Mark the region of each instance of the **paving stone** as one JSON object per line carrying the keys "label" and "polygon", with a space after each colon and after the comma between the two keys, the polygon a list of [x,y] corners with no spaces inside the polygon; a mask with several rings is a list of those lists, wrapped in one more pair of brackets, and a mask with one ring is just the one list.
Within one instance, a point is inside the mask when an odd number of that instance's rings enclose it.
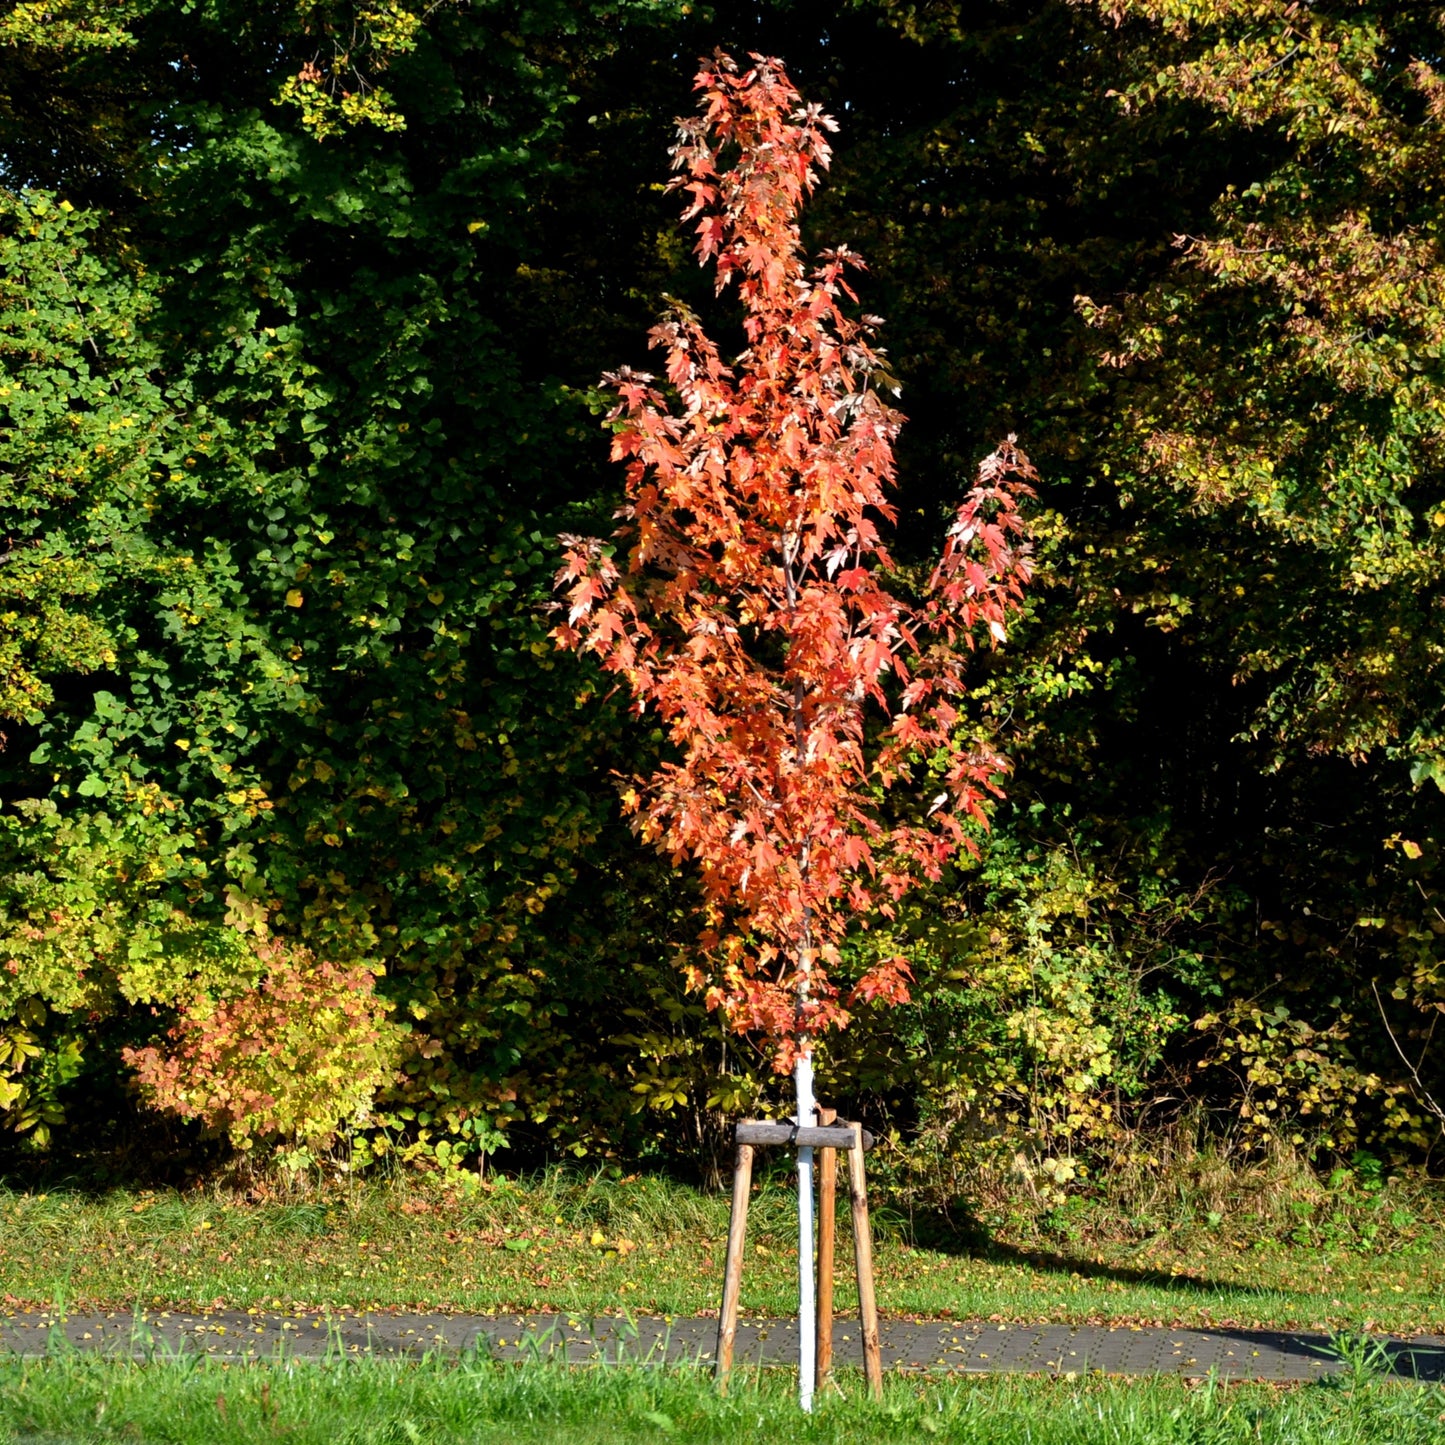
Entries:
{"label": "paving stone", "polygon": [[[328,1315],[227,1311],[202,1313],[157,1309],[136,1313],[16,1312],[0,1315],[0,1352],[33,1357],[69,1348],[140,1359],[202,1354],[224,1359],[373,1357],[396,1358],[477,1350],[503,1362],[549,1359],[572,1363],[713,1363],[716,1336],[715,1319],[639,1317],[635,1320],[557,1315],[476,1316],[374,1313]],[[907,1372],[1170,1375],[1298,1381],[1348,1369],[1323,1336],[1266,1330],[1002,1325],[972,1321],[883,1320],[880,1328],[884,1367]],[[734,1355],[739,1366],[790,1365],[797,1358],[797,1321],[783,1319],[740,1321]],[[1392,1373],[1403,1378],[1445,1381],[1445,1337],[1380,1338]],[[834,1322],[834,1360],[841,1367],[861,1367],[863,1350],[857,1321]]]}

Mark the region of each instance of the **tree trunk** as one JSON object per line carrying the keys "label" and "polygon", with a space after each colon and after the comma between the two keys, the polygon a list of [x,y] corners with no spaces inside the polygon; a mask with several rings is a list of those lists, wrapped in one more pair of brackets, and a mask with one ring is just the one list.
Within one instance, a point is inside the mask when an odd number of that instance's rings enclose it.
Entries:
{"label": "tree trunk", "polygon": [[[811,1412],[815,1380],[814,1247],[813,1172],[814,1152],[812,1147],[800,1147],[797,1152],[798,1182],[799,1336],[799,1405],[804,1412]],[[800,1128],[814,1124],[813,1072],[811,1049],[805,1046],[799,1054],[794,1071],[797,1123]]]}

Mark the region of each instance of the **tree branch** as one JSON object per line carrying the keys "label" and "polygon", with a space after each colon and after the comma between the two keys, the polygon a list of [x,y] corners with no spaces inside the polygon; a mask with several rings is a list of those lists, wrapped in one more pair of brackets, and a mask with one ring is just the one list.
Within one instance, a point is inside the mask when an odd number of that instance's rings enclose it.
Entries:
{"label": "tree branch", "polygon": [[1419,1101],[1437,1120],[1441,1127],[1442,1135],[1445,1135],[1445,1111],[1435,1100],[1423,1083],[1416,1065],[1409,1060],[1388,1020],[1376,984],[1372,979],[1371,988],[1382,1023],[1393,1047],[1412,1078]]}

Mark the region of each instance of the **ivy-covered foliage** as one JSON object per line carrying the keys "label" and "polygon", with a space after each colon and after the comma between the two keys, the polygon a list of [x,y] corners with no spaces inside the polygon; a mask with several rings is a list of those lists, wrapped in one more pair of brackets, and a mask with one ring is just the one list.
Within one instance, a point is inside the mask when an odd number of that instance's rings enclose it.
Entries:
{"label": "ivy-covered foliage", "polygon": [[[4,0],[0,22],[0,1105],[18,1137],[58,1147],[72,1105],[147,1071],[155,1098],[238,1135],[304,1147],[346,1127],[361,1158],[385,1146],[451,1168],[495,1147],[685,1153],[710,1146],[721,1114],[761,1105],[767,1063],[721,1033],[673,967],[697,935],[690,895],[630,849],[609,775],[647,773],[665,746],[582,660],[553,652],[543,611],[561,532],[601,533],[616,499],[595,385],[675,297],[721,336],[737,321],[693,265],[655,180],[698,53],[774,52],[844,126],[806,241],[863,251],[901,408],[899,569],[907,574],[995,437],[1016,431],[1044,479],[1031,517],[1038,583],[1006,649],[978,663],[969,693],[1014,765],[976,864],[960,865],[847,962],[855,974],[902,950],[913,961],[915,1002],[888,1019],[865,1008],[818,1065],[832,1096],[896,1126],[913,1165],[952,1178],[982,1159],[1058,1189],[1189,1112],[1241,1139],[1420,1158],[1439,1137],[1445,1072],[1431,1025],[1445,999],[1441,699],[1445,285],[1439,234],[1444,23],[1435,8],[1339,0],[1289,7],[1244,0],[907,0],[393,4]],[[323,1058],[331,1022],[302,1001],[310,977],[365,1039],[365,1068],[327,1099],[283,1084]],[[225,1114],[235,1088],[273,1099],[248,1125]]]}

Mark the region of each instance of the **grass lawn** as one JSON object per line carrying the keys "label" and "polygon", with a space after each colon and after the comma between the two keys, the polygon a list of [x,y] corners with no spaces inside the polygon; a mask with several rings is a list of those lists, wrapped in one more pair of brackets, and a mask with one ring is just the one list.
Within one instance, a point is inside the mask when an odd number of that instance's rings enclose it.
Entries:
{"label": "grass lawn", "polygon": [[[521,1182],[498,1179],[467,1199],[440,1197],[414,1185],[361,1185],[322,1196],[252,1202],[223,1193],[0,1193],[0,1291],[8,1305],[153,1306],[354,1309],[400,1307],[479,1311],[693,1314],[717,1309],[728,1200],[653,1175],[616,1180],[558,1169]],[[1445,1333],[1445,1208],[1434,1194],[1391,1187],[1374,1195],[1283,1206],[1278,1218],[1239,1210],[1198,1219],[1121,1220],[1104,1207],[1074,1209],[1038,1228],[997,1228],[976,1248],[880,1209],[876,1219],[878,1296],[884,1313],[1022,1321],[1218,1324]],[[758,1315],[795,1312],[794,1209],[784,1185],[764,1183],[755,1197],[743,1294],[744,1311]],[[839,1312],[852,1306],[847,1234],[841,1229]]]}
{"label": "grass lawn", "polygon": [[213,1445],[283,1439],[292,1445],[446,1445],[452,1442],[663,1441],[783,1444],[792,1441],[916,1441],[926,1438],[991,1445],[1166,1445],[1271,1445],[1408,1445],[1445,1440],[1445,1395],[1439,1390],[1370,1381],[1280,1389],[1087,1379],[1075,1381],[988,1377],[925,1385],[904,1379],[891,1379],[881,1406],[868,1402],[857,1380],[845,1381],[846,1395],[824,1394],[813,1417],[800,1416],[786,1373],[739,1379],[723,1399],[695,1371],[589,1370],[567,1372],[544,1366],[500,1367],[479,1361],[227,1367],[218,1363],[127,1365],[72,1358],[22,1366],[0,1365],[0,1440],[17,1445],[63,1445],[116,1440]]}

